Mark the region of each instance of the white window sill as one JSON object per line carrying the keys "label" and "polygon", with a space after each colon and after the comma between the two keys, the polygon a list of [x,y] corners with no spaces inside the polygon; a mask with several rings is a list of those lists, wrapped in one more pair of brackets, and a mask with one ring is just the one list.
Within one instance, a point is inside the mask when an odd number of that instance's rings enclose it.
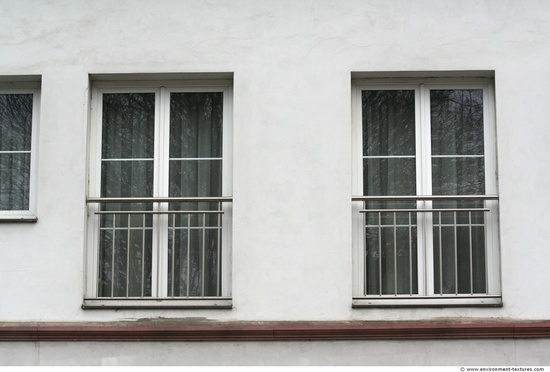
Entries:
{"label": "white window sill", "polygon": [[84,298],[82,308],[85,309],[162,309],[168,308],[179,309],[232,309],[232,301],[231,297],[192,297],[190,298]]}
{"label": "white window sill", "polygon": [[33,213],[29,211],[0,211],[0,222],[35,222],[38,220],[37,216]]}
{"label": "white window sill", "polygon": [[419,296],[415,297],[411,296],[400,296],[386,295],[388,296],[364,297],[354,297],[352,301],[352,308],[380,307],[447,307],[460,306],[464,307],[471,306],[479,306],[502,307],[502,300],[501,296],[493,296],[489,295],[483,296],[462,296],[458,295],[454,296]]}

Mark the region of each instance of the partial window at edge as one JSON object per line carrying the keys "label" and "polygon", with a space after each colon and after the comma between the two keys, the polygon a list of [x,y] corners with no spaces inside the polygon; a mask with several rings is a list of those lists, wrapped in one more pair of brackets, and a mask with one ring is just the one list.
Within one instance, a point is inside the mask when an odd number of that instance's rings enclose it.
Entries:
{"label": "partial window at edge", "polygon": [[33,190],[34,173],[35,131],[37,126],[39,93],[36,89],[4,89],[0,88],[0,220],[22,221],[29,220],[36,220]]}

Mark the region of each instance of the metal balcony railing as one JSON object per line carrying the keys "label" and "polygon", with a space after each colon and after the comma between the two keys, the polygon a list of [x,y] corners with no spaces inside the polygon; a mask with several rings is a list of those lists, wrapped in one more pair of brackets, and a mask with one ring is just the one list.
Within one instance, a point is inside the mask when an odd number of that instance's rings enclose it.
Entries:
{"label": "metal balcony railing", "polygon": [[487,232],[490,227],[486,214],[498,208],[498,195],[453,195],[435,196],[360,196],[352,197],[352,201],[363,202],[363,208],[359,212],[364,214],[363,224],[364,256],[364,296],[369,297],[392,296],[396,297],[423,296],[461,296],[488,295],[488,287]]}
{"label": "metal balcony railing", "polygon": [[121,197],[119,198],[88,198],[86,203],[96,205],[93,209],[96,217],[97,297],[122,299],[133,298],[200,298],[221,296],[222,260],[222,204],[232,202],[232,197],[143,197],[137,198]]}

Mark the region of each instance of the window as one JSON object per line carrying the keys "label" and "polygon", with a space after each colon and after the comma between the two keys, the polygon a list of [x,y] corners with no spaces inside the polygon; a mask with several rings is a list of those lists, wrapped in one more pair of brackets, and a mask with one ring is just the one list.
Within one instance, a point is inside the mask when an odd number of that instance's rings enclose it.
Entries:
{"label": "window", "polygon": [[40,95],[38,89],[39,83],[12,83],[8,84],[0,84],[0,221],[36,221],[35,181],[36,165],[35,157]]}
{"label": "window", "polygon": [[366,79],[353,82],[355,167],[353,204],[354,236],[354,306],[451,305],[497,305],[501,303],[499,277],[495,130],[492,80],[486,79],[424,79],[411,80]]}
{"label": "window", "polygon": [[89,196],[88,283],[84,307],[231,307],[230,296],[231,168],[231,81],[196,81],[145,83],[95,82],[92,94],[92,111]]}

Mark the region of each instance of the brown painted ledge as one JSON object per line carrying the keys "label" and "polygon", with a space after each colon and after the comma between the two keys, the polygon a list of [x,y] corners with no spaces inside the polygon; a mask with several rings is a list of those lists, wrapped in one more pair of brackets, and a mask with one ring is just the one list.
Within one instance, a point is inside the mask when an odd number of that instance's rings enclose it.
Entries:
{"label": "brown painted ledge", "polygon": [[33,323],[0,323],[0,341],[300,341],[379,340],[432,339],[501,339],[530,338],[550,338],[550,321],[536,321],[532,322],[520,321],[473,322],[469,323],[463,321],[401,322],[229,322],[181,322],[173,321],[145,321],[113,323]]}

